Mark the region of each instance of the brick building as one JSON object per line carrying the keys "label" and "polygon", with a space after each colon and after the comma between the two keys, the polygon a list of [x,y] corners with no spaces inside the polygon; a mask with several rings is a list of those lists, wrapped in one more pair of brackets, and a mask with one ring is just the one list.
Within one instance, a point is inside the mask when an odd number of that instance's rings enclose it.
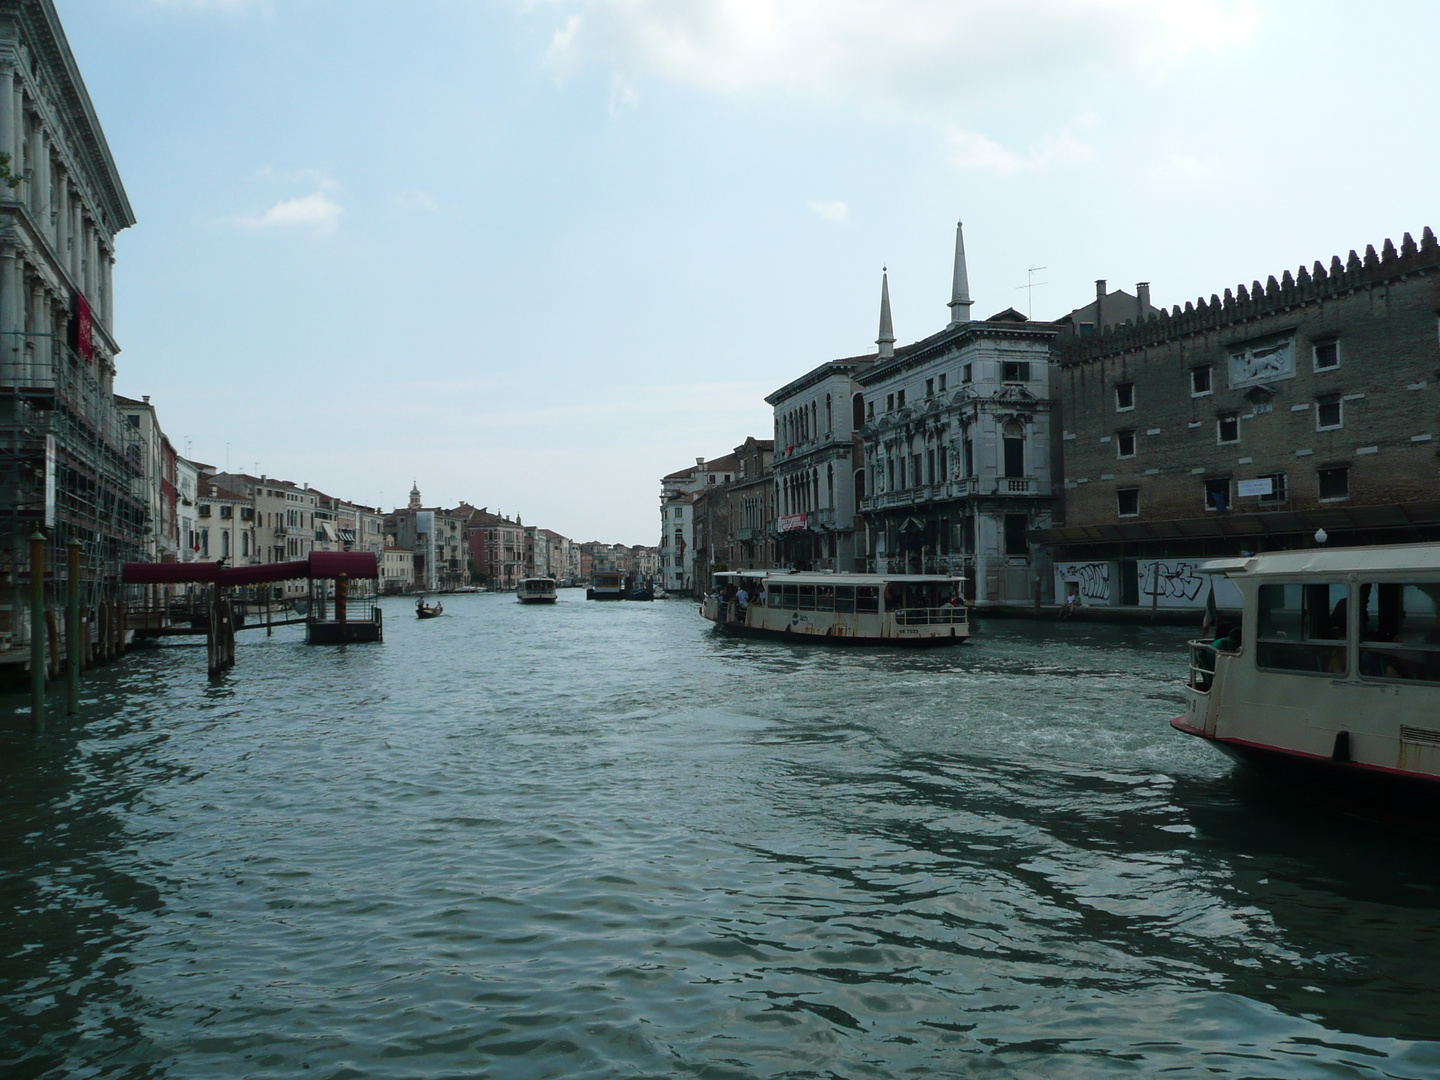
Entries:
{"label": "brick building", "polygon": [[1389,239],[1376,250],[1275,278],[1089,336],[1063,332],[1057,350],[1065,484],[1054,527],[1033,531],[1030,538],[1053,548],[1057,593],[1078,587],[1086,603],[1170,607],[1202,606],[1205,580],[1193,571],[1201,558],[1311,545],[1320,529],[1331,546],[1440,539],[1440,469],[1436,450],[1440,427],[1440,245],[1428,227],[1419,246],[1407,233],[1398,251]]}
{"label": "brick building", "polygon": [[712,573],[722,569],[772,568],[776,565],[776,543],[770,527],[776,519],[776,486],[771,471],[775,443],[751,436],[731,454],[710,466],[723,465],[727,471],[717,473],[715,481],[696,494],[693,501],[696,581],[703,585],[709,582]]}

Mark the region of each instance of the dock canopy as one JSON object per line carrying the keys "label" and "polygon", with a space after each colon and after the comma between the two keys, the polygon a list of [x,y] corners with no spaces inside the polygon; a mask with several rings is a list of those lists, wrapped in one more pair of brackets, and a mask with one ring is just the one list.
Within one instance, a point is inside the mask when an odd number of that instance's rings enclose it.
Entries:
{"label": "dock canopy", "polygon": [[123,570],[123,581],[127,584],[213,583],[223,586],[239,586],[311,578],[337,578],[342,574],[352,579],[379,579],[378,560],[373,552],[321,552],[311,552],[309,559],[280,563],[227,567],[215,562],[125,563]]}
{"label": "dock canopy", "polygon": [[315,578],[336,578],[343,574],[352,579],[379,579],[378,557],[372,552],[356,552],[316,551],[309,555],[310,572],[308,576]]}

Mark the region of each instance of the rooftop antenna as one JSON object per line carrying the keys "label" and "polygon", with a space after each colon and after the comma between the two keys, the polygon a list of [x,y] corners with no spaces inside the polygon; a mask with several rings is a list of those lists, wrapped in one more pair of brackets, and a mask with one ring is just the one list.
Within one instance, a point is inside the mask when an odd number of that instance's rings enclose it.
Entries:
{"label": "rooftop antenna", "polygon": [[1027,319],[1033,319],[1033,288],[1048,284],[1047,282],[1033,282],[1033,274],[1049,268],[1044,266],[1027,269],[1027,284],[1022,286],[1015,286],[1016,290],[1024,288],[1027,292]]}

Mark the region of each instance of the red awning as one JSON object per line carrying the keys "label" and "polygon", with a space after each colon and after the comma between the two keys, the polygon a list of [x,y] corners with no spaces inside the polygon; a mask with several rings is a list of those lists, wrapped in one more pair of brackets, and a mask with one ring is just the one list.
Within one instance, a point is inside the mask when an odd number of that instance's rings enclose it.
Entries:
{"label": "red awning", "polygon": [[208,583],[216,581],[220,566],[214,562],[189,563],[168,562],[164,563],[125,563],[122,572],[122,580],[128,584]]}
{"label": "red awning", "polygon": [[311,578],[336,578],[343,573],[352,579],[379,579],[378,559],[373,552],[312,552],[307,560],[259,565],[224,567],[215,562],[177,563],[126,563],[123,568],[123,581],[128,584],[217,583],[223,586],[239,586]]}
{"label": "red awning", "polygon": [[372,552],[346,552],[314,551],[309,556],[310,576],[317,578],[336,578],[343,573],[352,579],[379,579],[378,557]]}
{"label": "red awning", "polygon": [[220,572],[218,583],[223,586],[239,586],[302,579],[311,576],[308,561],[292,561],[290,562],[260,565],[227,567]]}

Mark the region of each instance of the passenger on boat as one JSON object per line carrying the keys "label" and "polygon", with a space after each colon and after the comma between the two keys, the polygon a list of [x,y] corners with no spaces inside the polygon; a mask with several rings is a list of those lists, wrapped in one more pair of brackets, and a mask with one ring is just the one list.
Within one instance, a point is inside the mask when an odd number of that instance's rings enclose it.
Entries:
{"label": "passenger on boat", "polygon": [[736,598],[742,612],[748,608],[749,598],[749,593],[743,580],[736,594]]}

